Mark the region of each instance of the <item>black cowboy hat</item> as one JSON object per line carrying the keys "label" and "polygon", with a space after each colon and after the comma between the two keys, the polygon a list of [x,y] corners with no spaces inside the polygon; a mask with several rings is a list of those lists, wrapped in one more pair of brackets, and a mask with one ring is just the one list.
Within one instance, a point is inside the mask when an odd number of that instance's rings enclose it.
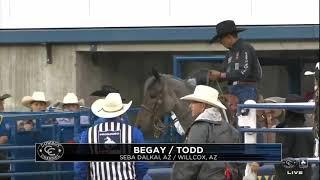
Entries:
{"label": "black cowboy hat", "polygon": [[12,96],[9,94],[3,94],[5,95],[0,96],[0,101],[2,101]]}
{"label": "black cowboy hat", "polygon": [[[103,85],[101,89],[102,90],[98,90],[91,93],[90,96],[106,97],[109,93],[120,93],[118,92],[120,91],[115,88],[109,85]],[[122,101],[125,101],[124,97],[123,99],[122,97]]]}
{"label": "black cowboy hat", "polygon": [[[297,103],[306,102],[304,98],[305,97],[300,96],[296,94],[290,94],[286,97],[285,102],[286,103]],[[310,110],[300,109],[288,109],[287,111],[301,114],[310,113]]]}
{"label": "black cowboy hat", "polygon": [[212,43],[214,42],[225,35],[232,33],[233,33],[237,32],[235,33],[241,32],[247,30],[244,28],[237,28],[234,22],[235,21],[229,20],[225,20],[227,21],[223,21],[217,24],[216,29],[216,34],[210,41],[210,43]]}

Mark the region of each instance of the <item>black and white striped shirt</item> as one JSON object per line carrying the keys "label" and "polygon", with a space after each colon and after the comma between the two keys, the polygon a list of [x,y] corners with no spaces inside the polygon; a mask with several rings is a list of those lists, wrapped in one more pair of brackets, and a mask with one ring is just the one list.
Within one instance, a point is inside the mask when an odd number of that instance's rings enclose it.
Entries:
{"label": "black and white striped shirt", "polygon": [[[98,124],[88,129],[88,143],[95,143],[93,144],[102,143],[132,143],[132,126],[126,124],[121,122],[117,122],[111,121],[113,122],[107,122]],[[90,168],[91,180],[132,180],[136,179],[136,175],[135,171],[134,162],[90,162]]]}

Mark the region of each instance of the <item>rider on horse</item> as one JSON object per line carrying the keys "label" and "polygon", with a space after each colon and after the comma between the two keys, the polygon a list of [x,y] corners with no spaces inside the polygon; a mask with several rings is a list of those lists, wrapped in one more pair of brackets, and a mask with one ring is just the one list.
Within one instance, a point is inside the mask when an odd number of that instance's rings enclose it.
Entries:
{"label": "rider on horse", "polygon": [[225,47],[229,49],[223,64],[224,64],[224,72],[221,72],[214,70],[209,71],[209,79],[214,81],[219,80],[228,81],[230,93],[238,97],[239,99],[239,103],[242,104],[247,100],[257,100],[257,82],[261,80],[262,76],[262,70],[254,48],[250,44],[245,42],[238,37],[238,32],[244,31],[246,29],[237,28],[234,21],[228,20],[222,22],[218,24],[216,28],[217,34],[212,40],[212,42],[218,40]]}

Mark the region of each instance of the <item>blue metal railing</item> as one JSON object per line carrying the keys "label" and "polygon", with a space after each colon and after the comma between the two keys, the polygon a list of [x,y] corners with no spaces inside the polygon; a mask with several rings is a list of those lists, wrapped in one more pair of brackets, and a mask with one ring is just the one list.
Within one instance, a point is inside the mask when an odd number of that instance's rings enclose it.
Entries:
{"label": "blue metal railing", "polygon": [[[59,141],[60,138],[58,130],[63,131],[63,128],[73,127],[73,139],[76,139],[80,131],[80,127],[88,127],[86,126],[80,125],[80,115],[86,115],[90,116],[90,111],[82,111],[80,112],[8,112],[0,113],[3,119],[3,123],[9,123],[9,129],[10,135],[9,142],[12,144],[2,145],[0,146],[0,150],[10,150],[11,156],[6,160],[0,160],[0,164],[11,164],[11,172],[5,173],[1,173],[0,176],[1,177],[11,176],[13,180],[17,176],[53,176],[54,179],[61,179],[61,175],[71,175],[74,173],[73,170],[67,171],[58,171],[58,169],[61,169],[61,163],[50,163],[51,171],[16,172],[16,164],[25,163],[35,163],[35,159],[31,158],[23,159],[17,159],[16,153],[28,151],[34,149],[34,145],[17,145],[17,137],[18,133],[26,133],[21,136],[33,134],[39,132],[40,134],[48,130],[48,128],[52,130],[52,134],[48,133],[50,137],[46,137],[52,140]],[[16,124],[18,120],[29,120],[32,119],[36,119],[36,124],[32,130],[28,132],[18,132]],[[58,125],[54,124],[48,125],[44,124],[44,120],[46,119],[63,118],[74,118],[74,125]],[[39,168],[34,170],[40,170]]]}
{"label": "blue metal railing", "polygon": [[307,127],[303,128],[298,128],[300,129],[294,128],[256,128],[258,129],[252,128],[239,128],[240,132],[255,132],[262,133],[269,132],[282,133],[286,132],[284,133],[297,133],[312,132],[313,127]]}
{"label": "blue metal railing", "polygon": [[[276,109],[297,110],[305,110],[304,112],[308,111],[312,113],[313,112],[314,112],[315,107],[315,103],[314,102],[310,102],[304,103],[306,102],[302,102],[298,103],[266,103],[238,104],[237,109],[238,114],[240,114],[241,110],[244,109]],[[245,128],[239,128],[240,132],[250,132],[263,133],[267,132],[280,133],[299,133],[312,132],[313,128],[311,127],[299,127],[295,128]],[[307,158],[307,159],[309,163],[320,163],[319,157],[315,157],[311,158]],[[296,158],[294,159],[298,160],[301,158]]]}
{"label": "blue metal railing", "polygon": [[37,172],[22,172],[6,173],[0,173],[0,177],[5,177],[9,176],[13,177],[18,176],[38,176],[42,175],[40,176],[47,175],[45,176],[50,175],[64,175],[69,174],[67,175],[72,175],[75,173],[72,171],[42,171],[44,172],[39,171]]}
{"label": "blue metal railing", "polygon": [[[73,139],[76,141],[79,134],[81,128],[87,128],[93,124],[92,118],[90,117],[90,125],[80,125],[80,115],[86,115],[91,116],[90,111],[82,111],[80,112],[6,112],[0,113],[0,116],[2,116],[4,122],[9,124],[9,130],[10,136],[9,140],[10,144],[0,145],[0,151],[21,152],[29,151],[34,149],[35,145],[18,145],[16,139],[19,134],[23,136],[24,134],[19,133],[25,133],[25,135],[29,135],[33,133],[40,133],[46,132],[50,136],[51,136],[50,140],[54,140],[59,142],[64,137],[62,137],[65,130],[73,128]],[[73,175],[73,171],[62,171],[61,163],[50,162],[51,167],[50,171],[41,172],[37,171],[38,169],[34,169],[34,172],[22,172],[17,169],[17,164],[35,163],[34,157],[26,157],[22,159],[15,156],[15,153],[11,153],[11,156],[6,160],[0,160],[0,164],[11,164],[11,171],[7,173],[0,173],[0,177],[11,176],[13,180],[19,177],[24,176],[41,176],[46,175],[51,176],[55,179],[61,179],[65,175]],[[29,120],[31,119],[36,119],[36,125],[32,131],[26,132],[17,132],[17,120]],[[43,124],[45,119],[63,118],[75,118],[74,124],[67,124],[63,125],[55,124]],[[141,108],[130,108],[127,114],[136,114]],[[165,122],[169,121],[167,117]],[[157,168],[160,167],[158,164]],[[172,135],[172,130],[170,132]]]}
{"label": "blue metal railing", "polygon": [[300,103],[265,103],[247,104],[238,104],[238,113],[242,112],[241,111],[241,109],[252,109],[250,108],[257,109],[285,109],[298,110],[300,109],[308,111],[313,111],[315,107],[315,103],[313,102],[302,102]]}

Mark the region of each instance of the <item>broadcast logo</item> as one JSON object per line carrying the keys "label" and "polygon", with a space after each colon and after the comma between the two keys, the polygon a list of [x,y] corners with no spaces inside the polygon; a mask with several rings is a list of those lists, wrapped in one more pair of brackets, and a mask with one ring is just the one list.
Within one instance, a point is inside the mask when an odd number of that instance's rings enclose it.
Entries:
{"label": "broadcast logo", "polygon": [[287,169],[290,169],[296,167],[297,163],[298,162],[294,159],[288,158],[285,159],[281,161],[283,162],[281,162],[283,167]]}
{"label": "broadcast logo", "polygon": [[282,166],[287,169],[286,172],[287,175],[303,175],[304,171],[302,170],[308,167],[308,160],[303,158],[298,160],[293,159],[289,158],[282,160]]}
{"label": "broadcast logo", "polygon": [[305,158],[301,158],[299,161],[299,168],[304,168],[302,169],[307,168],[308,168],[308,160]]}
{"label": "broadcast logo", "polygon": [[64,152],[64,148],[63,147],[60,143],[53,141],[47,141],[40,144],[37,149],[37,153],[40,158],[46,161],[55,161],[59,159],[63,156]]}

